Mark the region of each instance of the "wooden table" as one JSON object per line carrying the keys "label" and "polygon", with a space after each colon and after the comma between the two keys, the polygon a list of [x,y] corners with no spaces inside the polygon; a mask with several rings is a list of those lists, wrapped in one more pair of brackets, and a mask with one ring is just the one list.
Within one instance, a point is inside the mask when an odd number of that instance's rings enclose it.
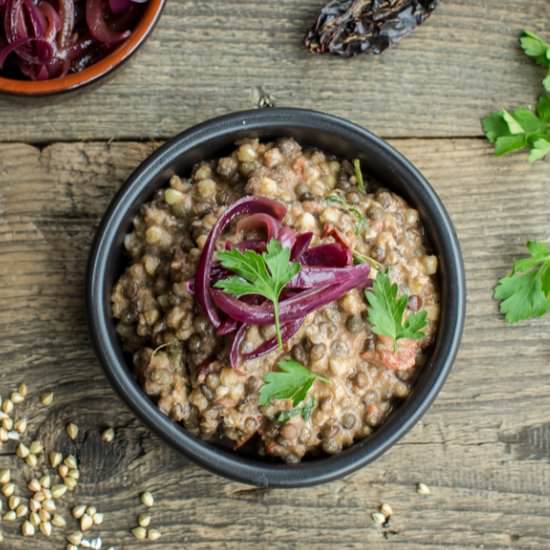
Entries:
{"label": "wooden table", "polygon": [[[550,232],[550,163],[529,165],[524,155],[495,159],[480,132],[479,117],[499,107],[533,103],[540,89],[542,70],[527,60],[517,47],[517,33],[524,28],[544,33],[550,11],[548,0],[448,0],[416,34],[382,56],[347,60],[309,55],[301,46],[301,37],[321,4],[320,0],[263,2],[256,0],[170,0],[158,28],[136,60],[113,80],[97,90],[52,106],[20,106],[0,101],[0,391],[5,398],[23,380],[29,387],[29,398],[18,408],[30,423],[23,440],[41,439],[47,448],[78,455],[82,475],[76,491],[63,499],[68,507],[81,502],[95,505],[106,517],[100,531],[105,548],[202,549],[227,548],[503,548],[550,549],[550,317],[511,328],[504,324],[490,295],[497,279],[505,274],[527,239],[548,239]],[[148,431],[119,400],[106,381],[87,338],[83,293],[87,252],[100,216],[128,173],[168,136],[214,115],[255,106],[267,96],[277,105],[311,107],[345,116],[386,137],[424,172],[441,196],[454,219],[466,259],[468,289],[468,318],[459,357],[444,390],[423,420],[386,455],[358,473],[325,486],[295,491],[257,489],[225,481],[189,463]],[[141,511],[138,494],[148,488],[156,497],[152,523],[164,534],[156,543],[137,542],[129,533]],[[18,524],[2,522],[3,549],[64,549],[62,529],[47,538],[22,539]],[[10,467],[20,489],[31,472],[16,456],[11,442],[2,448],[0,467]],[[370,515],[383,502],[395,509],[388,527],[374,527]],[[99,436],[104,425],[115,427],[115,442],[105,445]],[[69,440],[63,427],[72,420],[81,428],[75,443]],[[40,392],[54,390],[54,403],[46,408],[38,402]],[[419,481],[431,487],[431,496],[419,496],[414,489]],[[77,525],[66,512],[70,529]]]}

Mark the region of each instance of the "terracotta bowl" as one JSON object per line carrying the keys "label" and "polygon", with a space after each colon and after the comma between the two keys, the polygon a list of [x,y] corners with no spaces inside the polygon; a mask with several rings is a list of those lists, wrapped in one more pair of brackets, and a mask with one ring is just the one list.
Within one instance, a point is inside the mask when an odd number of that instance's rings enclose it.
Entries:
{"label": "terracotta bowl", "polygon": [[21,80],[0,77],[0,94],[16,97],[29,97],[33,98],[56,95],[62,95],[79,90],[104,80],[127,61],[145,42],[153,30],[159,19],[167,0],[149,0],[144,13],[128,39],[122,43],[119,47],[96,63],[77,73],[70,74],[62,78],[40,81]]}

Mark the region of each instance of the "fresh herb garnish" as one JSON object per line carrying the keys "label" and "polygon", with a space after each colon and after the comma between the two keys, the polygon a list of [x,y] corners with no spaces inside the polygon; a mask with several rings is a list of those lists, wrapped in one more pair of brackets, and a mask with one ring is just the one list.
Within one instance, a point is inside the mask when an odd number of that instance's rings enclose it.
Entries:
{"label": "fresh herb garnish", "polygon": [[354,169],[355,173],[355,177],[357,185],[362,192],[366,194],[366,187],[365,185],[361,167],[361,163],[360,159],[355,159],[353,162]]}
{"label": "fresh herb garnish", "polygon": [[238,298],[247,295],[260,295],[270,300],[273,304],[276,332],[279,349],[283,350],[279,314],[279,300],[281,292],[287,283],[300,271],[301,267],[299,263],[290,261],[291,249],[283,247],[280,241],[273,239],[267,245],[266,251],[262,254],[249,250],[244,251],[234,250],[218,252],[216,257],[225,268],[238,274],[216,282],[214,286],[223,290],[227,293]]}
{"label": "fresh herb garnish", "polygon": [[379,272],[374,282],[373,288],[365,291],[366,298],[369,304],[368,313],[368,320],[372,327],[373,332],[381,336],[391,337],[394,342],[394,350],[397,350],[397,341],[404,338],[418,340],[425,336],[423,330],[427,325],[427,311],[422,311],[410,314],[403,320],[404,314],[409,298],[405,295],[398,297],[398,284],[392,284],[387,272]]}
{"label": "fresh herb garnish", "polygon": [[499,156],[525,149],[530,150],[529,159],[530,163],[541,159],[550,152],[550,96],[541,96],[538,102],[536,113],[525,107],[520,107],[511,113],[505,110],[490,115],[483,119],[482,123],[487,139],[495,145],[495,154]]}
{"label": "fresh herb garnish", "polygon": [[[482,126],[488,140],[495,145],[495,154],[499,156],[526,149],[530,150],[529,161],[534,162],[543,158],[550,153],[550,97],[544,95],[539,98],[536,112],[527,107],[520,107],[511,112],[504,110],[490,114],[482,120]],[[545,43],[540,37],[525,30],[520,40],[524,52],[538,63],[548,67],[548,74],[543,83],[546,90],[550,91],[550,44]]]}
{"label": "fresh herb garnish", "polygon": [[543,39],[534,33],[528,31],[524,31],[520,40],[521,45],[526,55],[533,58],[537,64],[544,66],[548,68],[548,73],[543,82],[544,88],[548,91],[550,91],[550,44],[545,42]]}
{"label": "fresh herb garnish", "polygon": [[547,242],[529,241],[527,247],[530,256],[514,262],[511,274],[503,278],[498,282],[494,295],[496,299],[500,301],[500,310],[505,316],[506,320],[510,325],[526,319],[542,316],[550,310],[550,250]]}
{"label": "fresh herb garnish", "polygon": [[281,423],[285,423],[289,421],[293,417],[301,415],[303,419],[307,422],[311,417],[314,410],[317,404],[316,397],[312,397],[301,405],[292,408],[288,410],[282,411],[277,415],[277,422]]}
{"label": "fresh herb garnish", "polygon": [[361,230],[368,228],[368,220],[360,210],[354,206],[349,204],[344,198],[337,194],[332,194],[326,197],[326,201],[337,205],[342,209],[352,215],[355,219],[357,223],[355,227],[355,231],[356,235],[360,234]]}
{"label": "fresh herb garnish", "polygon": [[264,378],[264,385],[260,388],[259,403],[260,406],[265,406],[275,399],[291,399],[293,407],[297,407],[306,397],[315,380],[320,380],[326,383],[330,383],[328,379],[320,375],[314,373],[295,360],[289,359],[284,359],[277,364],[280,371],[267,373]]}

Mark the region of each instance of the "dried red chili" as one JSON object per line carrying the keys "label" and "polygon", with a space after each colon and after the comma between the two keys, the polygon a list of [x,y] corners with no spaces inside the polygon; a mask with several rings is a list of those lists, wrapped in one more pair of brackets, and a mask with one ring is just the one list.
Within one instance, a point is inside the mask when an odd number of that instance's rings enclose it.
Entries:
{"label": "dried red chili", "polygon": [[304,40],[306,47],[315,53],[330,53],[348,57],[363,53],[371,53],[378,54],[398,42],[404,37],[414,31],[418,25],[422,24],[437,7],[439,0],[332,0],[323,7],[319,16]]}

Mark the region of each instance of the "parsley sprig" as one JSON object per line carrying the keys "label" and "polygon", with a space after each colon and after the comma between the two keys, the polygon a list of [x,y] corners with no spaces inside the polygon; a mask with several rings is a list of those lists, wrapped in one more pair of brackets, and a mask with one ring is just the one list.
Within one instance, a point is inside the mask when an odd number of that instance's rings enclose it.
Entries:
{"label": "parsley sprig", "polygon": [[265,297],[273,303],[276,333],[279,349],[283,350],[279,314],[279,299],[282,291],[288,282],[299,272],[301,267],[299,263],[290,261],[291,250],[287,247],[283,247],[280,241],[273,239],[267,244],[266,252],[262,254],[249,250],[244,251],[234,250],[218,252],[216,256],[221,265],[237,275],[216,282],[214,286],[238,298],[247,295],[259,295]]}
{"label": "parsley sprig", "polygon": [[499,156],[525,149],[530,149],[529,162],[535,162],[550,153],[550,96],[540,96],[535,113],[526,107],[520,107],[511,113],[505,110],[494,113],[483,119],[482,123],[487,139],[495,145],[495,154]]}
{"label": "parsley sprig", "polygon": [[513,324],[530,318],[539,317],[550,311],[550,250],[547,242],[529,241],[526,246],[530,256],[515,261],[511,273],[499,281],[494,294],[496,299],[500,301],[500,310],[509,324]]}
{"label": "parsley sprig", "polygon": [[[495,145],[495,154],[499,156],[526,149],[529,150],[529,161],[534,162],[543,158],[550,153],[550,96],[543,95],[539,98],[536,112],[527,107],[520,107],[511,112],[504,110],[490,114],[482,120],[482,126],[488,140]],[[548,76],[544,79],[543,84],[546,90],[550,92],[550,46],[534,33],[525,30],[520,40],[522,48],[526,54],[540,64],[548,67]]]}
{"label": "parsley sprig", "polygon": [[278,399],[291,399],[294,408],[305,400],[307,394],[315,381],[319,380],[326,383],[330,383],[328,379],[311,371],[295,360],[289,359],[283,359],[278,364],[279,371],[267,373],[264,378],[264,385],[260,388],[259,403],[260,406],[268,405],[271,401]]}
{"label": "parsley sprig", "polygon": [[368,320],[375,334],[392,338],[394,343],[394,351],[397,351],[397,341],[404,338],[415,340],[422,339],[426,334],[422,331],[427,325],[427,311],[412,313],[404,319],[404,315],[408,302],[408,295],[398,296],[398,284],[392,283],[387,272],[379,272],[371,289],[364,291],[369,305],[368,312]]}
{"label": "parsley sprig", "polygon": [[534,59],[536,63],[547,68],[548,72],[546,77],[543,81],[543,85],[546,90],[550,92],[550,44],[545,42],[543,39],[534,33],[528,31],[524,31],[520,40],[521,45],[526,55]]}

